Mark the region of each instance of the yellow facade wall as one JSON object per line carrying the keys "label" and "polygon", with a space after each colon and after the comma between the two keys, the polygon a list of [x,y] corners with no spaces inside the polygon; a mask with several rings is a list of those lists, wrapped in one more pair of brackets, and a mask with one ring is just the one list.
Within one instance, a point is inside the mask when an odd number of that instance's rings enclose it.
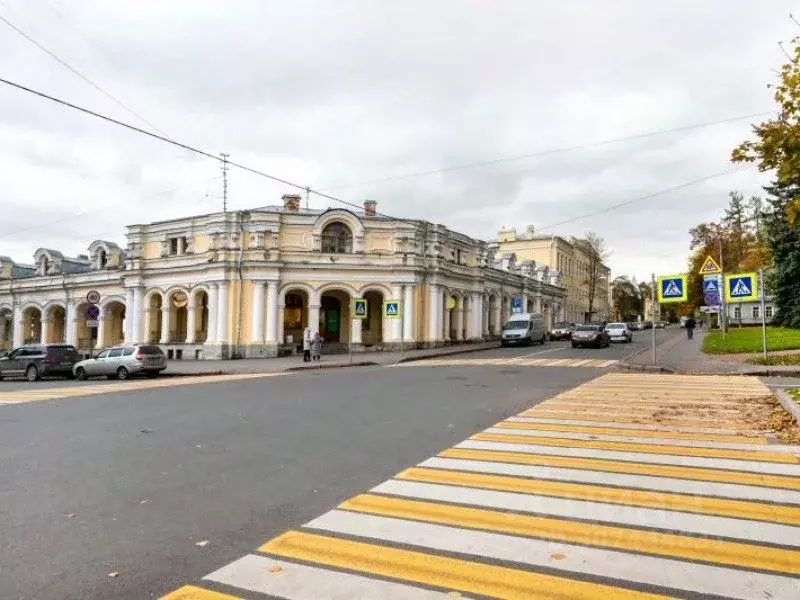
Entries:
{"label": "yellow facade wall", "polygon": [[209,235],[205,234],[197,234],[194,238],[193,243],[194,253],[202,253],[208,251],[210,248],[211,243],[211,239]]}
{"label": "yellow facade wall", "polygon": [[142,250],[142,255],[144,259],[155,259],[161,257],[161,242],[156,241],[154,242],[144,242]]}

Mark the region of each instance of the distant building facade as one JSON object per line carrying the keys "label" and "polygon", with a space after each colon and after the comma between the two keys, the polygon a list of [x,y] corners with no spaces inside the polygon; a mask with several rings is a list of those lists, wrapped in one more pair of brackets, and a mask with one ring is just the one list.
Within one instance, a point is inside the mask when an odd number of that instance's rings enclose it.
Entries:
{"label": "distant building facade", "polygon": [[589,314],[589,291],[587,283],[590,259],[574,238],[569,240],[559,236],[537,236],[533,227],[529,225],[523,233],[519,233],[513,228],[504,228],[499,232],[496,243],[492,245],[498,254],[509,253],[515,254],[518,260],[534,262],[536,268],[561,273],[562,283],[567,291],[567,296],[564,314],[565,320],[580,323],[595,320],[608,320],[611,315],[610,270],[607,265],[602,264],[594,293],[592,312]]}
{"label": "distant building facade", "polygon": [[[543,313],[548,324],[563,318],[568,294],[557,271],[537,267],[509,252],[495,254],[487,244],[439,225],[419,220],[401,220],[378,215],[374,201],[365,201],[363,211],[301,209],[299,196],[285,195],[281,206],[203,215],[127,227],[125,248],[103,240],[92,242],[86,255],[70,258],[45,247],[36,251],[33,264],[21,264],[0,256],[0,349],[36,342],[71,343],[85,353],[120,343],[147,343],[160,345],[170,357],[187,359],[274,356],[295,350],[307,326],[322,333],[328,352],[352,345],[355,350],[434,346],[496,337],[510,314],[512,298],[520,298],[524,309]],[[382,314],[385,300],[401,300],[401,319],[388,319]],[[353,299],[366,298],[369,312],[361,319],[352,314]],[[90,291],[100,293],[96,316],[86,296]]]}

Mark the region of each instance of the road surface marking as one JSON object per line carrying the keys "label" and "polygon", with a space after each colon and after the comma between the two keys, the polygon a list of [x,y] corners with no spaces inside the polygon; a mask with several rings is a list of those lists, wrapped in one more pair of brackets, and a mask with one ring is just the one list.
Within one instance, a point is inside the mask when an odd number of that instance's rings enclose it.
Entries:
{"label": "road surface marking", "polygon": [[474,359],[429,359],[391,365],[393,367],[438,367],[442,366],[449,367],[468,366],[472,367],[487,366],[547,367],[564,367],[607,368],[613,366],[619,362],[618,360],[604,360],[567,358],[563,359],[539,358],[526,358],[529,354],[521,357]]}
{"label": "road surface marking", "polygon": [[193,586],[184,586],[163,597],[162,600],[242,600],[237,595],[237,597],[208,590]]}
{"label": "road surface marking", "polygon": [[559,599],[570,600],[603,598],[609,600],[666,598],[663,596],[570,579],[547,574],[534,573],[518,569],[406,550],[291,530],[258,548],[261,552],[393,578],[397,578],[446,589],[508,599],[548,599],[553,597],[554,590],[558,590]]}
{"label": "road surface marking", "polygon": [[[594,427],[601,426],[603,422],[608,423],[617,428],[632,431],[668,431],[686,433],[698,433],[728,435],[733,435],[741,437],[755,437],[759,435],[745,428],[744,424],[740,424],[741,429],[727,428],[718,428],[687,426],[680,422],[668,423],[652,420],[648,423],[643,420],[629,421],[616,420],[612,417],[588,417],[584,414],[566,413],[561,415],[573,418],[559,418],[551,413],[544,417],[542,413],[536,413],[537,417],[510,417],[506,422],[532,423]],[[706,426],[713,422],[707,422]]]}

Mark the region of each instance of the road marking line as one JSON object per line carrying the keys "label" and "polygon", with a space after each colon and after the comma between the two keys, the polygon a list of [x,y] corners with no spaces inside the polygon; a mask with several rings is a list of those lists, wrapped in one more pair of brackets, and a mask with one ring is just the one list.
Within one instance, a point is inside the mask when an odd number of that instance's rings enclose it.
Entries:
{"label": "road marking line", "polygon": [[[546,541],[397,519],[334,510],[308,523],[306,527],[342,534],[360,536],[436,550],[474,555],[479,551],[482,558],[509,561],[555,570],[561,575],[575,573],[612,578],[620,582],[626,581],[701,594],[714,594],[731,598],[750,600],[754,597],[795,597],[800,591],[800,580],[782,576],[641,555],[636,555],[613,550],[598,549],[552,541]],[[595,598],[614,598],[614,590],[596,594]],[[466,571],[459,574],[464,578],[472,578],[474,574]],[[483,592],[496,598],[500,594]],[[552,598],[555,586],[546,597]]]}
{"label": "road marking line", "polygon": [[396,475],[397,479],[449,485],[457,485],[502,491],[534,494],[554,497],[567,498],[650,508],[665,508],[669,510],[778,523],[795,526],[800,525],[800,507],[792,506],[764,504],[754,502],[629,489],[615,488],[585,484],[531,480],[517,477],[459,472],[412,467]]}
{"label": "road marking line", "polygon": [[434,523],[469,529],[476,529],[563,542],[714,563],[725,566],[731,566],[782,573],[800,574],[800,550],[765,547],[748,543],[712,540],[660,532],[644,531],[606,525],[601,525],[467,507],[363,494],[339,504],[339,509],[386,517]]}
{"label": "road marking line", "polygon": [[161,597],[161,600],[243,600],[241,598],[208,590],[194,586],[188,585],[180,588],[166,595]]}
{"label": "road marking line", "polygon": [[600,426],[604,423],[609,423],[618,428],[630,431],[667,431],[687,433],[697,433],[727,435],[736,436],[740,439],[758,435],[758,433],[745,430],[727,429],[673,425],[662,423],[656,424],[656,420],[649,423],[616,420],[612,418],[598,419],[586,419],[583,414],[578,415],[565,413],[574,418],[559,418],[547,416],[527,417],[511,417],[505,422],[533,423],[583,426],[587,427],[594,426]]}
{"label": "road marking line", "polygon": [[604,406],[599,406],[595,403],[571,402],[566,406],[548,400],[540,403],[533,408],[522,411],[521,416],[528,413],[532,416],[544,413],[593,415],[607,417],[611,414],[615,417],[655,418],[655,415],[664,415],[664,419],[679,420],[688,420],[700,422],[717,419],[721,415],[728,415],[732,417],[738,417],[742,414],[740,408],[732,409],[713,409],[714,416],[696,415],[669,414],[666,412],[679,410],[664,406],[649,408],[641,408],[625,405],[612,404]]}
{"label": "road marking line", "polygon": [[798,528],[793,526],[672,511],[661,508],[637,508],[600,502],[557,498],[528,494],[480,489],[400,480],[390,480],[370,489],[373,493],[491,508],[584,521],[595,521],[614,525],[663,530],[667,532],[680,532],[705,536],[718,536],[752,542],[759,542],[799,547]]}
{"label": "road marking line", "polygon": [[444,596],[443,592],[336,571],[249,554],[206,576],[202,579],[290,600],[307,600],[313,598],[324,598],[328,600],[348,600],[365,598],[379,598],[383,600],[443,600]]}
{"label": "road marking line", "polygon": [[[622,428],[606,426],[580,426],[560,424],[531,423],[515,420],[495,424],[494,428],[524,429],[540,431],[560,431],[578,433],[596,433],[608,435],[624,435],[632,433]],[[652,433],[641,431],[635,434],[639,437],[657,437],[690,440],[747,443],[766,445],[767,441],[765,437],[742,438],[743,436],[731,435],[703,434],[659,431]]]}
{"label": "road marking line", "polygon": [[736,471],[745,471],[775,475],[800,476],[800,465],[795,465],[728,459],[707,458],[703,457],[665,454],[651,454],[642,452],[608,451],[578,447],[551,446],[540,444],[531,444],[481,441],[473,439],[469,439],[456,445],[456,448],[487,450],[495,450],[524,453],[586,458],[595,458],[620,461],[721,469]]}
{"label": "road marking line", "polygon": [[719,483],[723,483],[800,491],[800,477],[729,471],[706,468],[637,463],[593,458],[578,458],[480,450],[470,450],[462,448],[452,448],[439,453],[440,457],[507,463],[570,468],[628,474]]}
{"label": "road marking line", "polygon": [[527,572],[522,570],[439,556],[416,551],[398,549],[303,532],[290,531],[264,544],[259,550],[270,554],[434,586],[440,588],[512,600],[535,599],[552,599],[554,590],[558,590],[560,600],[593,600],[600,598],[611,600],[656,599],[666,597],[606,585],[573,580],[563,577]]}
{"label": "road marking line", "polygon": [[632,435],[612,435],[547,431],[495,427],[484,430],[483,434],[492,435],[513,435],[528,438],[554,440],[568,440],[592,442],[596,441],[612,443],[657,444],[664,446],[699,449],[704,448],[746,451],[771,451],[780,448],[779,452],[784,452],[791,455],[800,454],[795,447],[783,447],[775,445],[756,445],[749,443],[735,443],[689,440],[685,440],[657,437],[638,436],[636,432],[628,432]]}
{"label": "road marking line", "polygon": [[771,502],[800,505],[800,491],[794,491],[727,483],[667,478],[656,476],[629,474],[612,474],[607,472],[581,469],[525,465],[511,463],[469,460],[441,457],[433,457],[419,463],[417,467],[514,476],[539,479],[571,482],[683,494],[712,496],[732,499]]}

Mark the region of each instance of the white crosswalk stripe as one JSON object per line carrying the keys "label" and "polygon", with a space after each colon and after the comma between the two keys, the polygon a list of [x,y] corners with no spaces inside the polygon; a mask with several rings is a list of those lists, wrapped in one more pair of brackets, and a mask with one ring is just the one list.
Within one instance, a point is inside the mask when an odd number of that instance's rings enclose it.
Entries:
{"label": "white crosswalk stripe", "polygon": [[561,358],[540,358],[511,357],[507,358],[471,358],[431,359],[388,365],[392,367],[439,367],[444,366],[448,367],[467,366],[503,366],[526,367],[566,367],[573,368],[577,367],[602,369],[615,366],[619,361],[615,359],[611,360],[605,359]]}
{"label": "white crosswalk stripe", "polygon": [[[401,598],[430,600],[474,596],[498,598],[547,598],[582,599],[641,599],[700,597],[800,599],[800,448],[778,444],[752,422],[743,430],[753,402],[766,402],[770,391],[755,379],[738,378],[708,379],[608,374],[497,424],[354,497],[296,529],[278,535],[250,554],[164,597],[170,600],[224,600],[255,597],[254,593],[289,599]],[[666,394],[684,401],[672,420],[662,422],[656,399]],[[732,405],[705,428],[697,404],[716,401]],[[613,397],[620,412],[588,411],[579,403],[593,397]],[[210,589],[206,584],[224,585],[225,593]]]}

